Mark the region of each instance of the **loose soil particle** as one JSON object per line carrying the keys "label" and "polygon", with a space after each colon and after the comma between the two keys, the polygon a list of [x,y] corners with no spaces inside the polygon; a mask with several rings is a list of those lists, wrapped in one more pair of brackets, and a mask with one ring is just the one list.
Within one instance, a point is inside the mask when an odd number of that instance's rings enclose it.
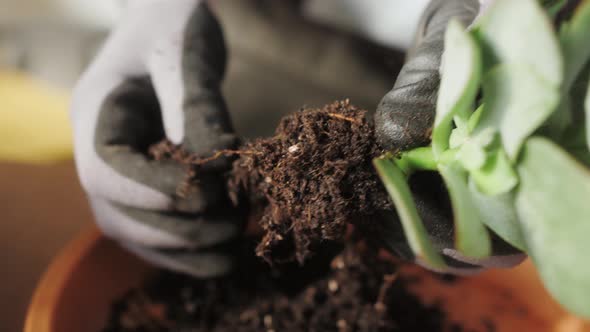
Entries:
{"label": "loose soil particle", "polygon": [[244,250],[243,264],[237,274],[224,279],[203,281],[164,272],[140,289],[134,290],[118,301],[113,307],[108,326],[103,332],[176,331],[235,331],[239,332],[278,331],[292,332],[307,331],[352,331],[362,332],[385,331],[440,331],[451,326],[437,307],[425,307],[405,289],[406,280],[396,275],[395,266],[390,262],[378,260],[376,254],[349,247],[334,257],[329,249],[309,260],[305,269],[300,268],[298,264],[284,265],[279,269],[270,267],[254,257],[252,250]]}

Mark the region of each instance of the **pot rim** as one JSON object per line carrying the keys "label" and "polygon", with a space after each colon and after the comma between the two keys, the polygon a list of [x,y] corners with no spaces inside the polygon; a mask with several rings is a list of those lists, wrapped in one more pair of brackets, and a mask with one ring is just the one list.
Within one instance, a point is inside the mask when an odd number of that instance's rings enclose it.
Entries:
{"label": "pot rim", "polygon": [[55,317],[55,313],[64,290],[71,277],[79,265],[89,254],[101,239],[102,235],[96,226],[91,226],[81,232],[55,255],[39,280],[34,292],[28,308],[25,321],[24,332],[32,332],[51,331]]}

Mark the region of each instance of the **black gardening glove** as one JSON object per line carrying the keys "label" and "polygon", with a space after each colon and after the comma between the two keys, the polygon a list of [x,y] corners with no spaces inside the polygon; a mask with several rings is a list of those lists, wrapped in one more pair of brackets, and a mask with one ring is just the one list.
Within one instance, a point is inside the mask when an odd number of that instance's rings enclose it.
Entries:
{"label": "black gardening glove", "polygon": [[227,201],[222,173],[229,167],[229,161],[222,159],[207,165],[207,169],[198,175],[198,186],[185,197],[176,196],[176,189],[185,177],[185,168],[176,162],[152,160],[147,154],[148,147],[164,138],[183,146],[186,151],[209,157],[215,150],[231,148],[236,141],[220,88],[226,65],[226,51],[220,26],[204,2],[197,0],[130,0],[124,18],[79,82],[73,95],[72,116],[75,133],[75,156],[81,182],[88,195],[98,224],[104,233],[137,255],[159,266],[200,277],[223,275],[231,269],[233,259],[228,246],[240,231],[237,213]]}
{"label": "black gardening glove", "polygon": [[[444,47],[444,36],[448,22],[452,18],[458,19],[465,26],[470,26],[481,11],[491,1],[485,1],[483,6],[476,0],[433,0],[426,9],[420,22],[414,46],[409,52],[405,63],[392,90],[383,98],[377,109],[375,117],[377,140],[385,150],[406,150],[430,144],[432,127],[434,122],[437,96],[440,80],[439,70],[441,63],[441,57]],[[508,267],[520,263],[526,256],[494,235],[493,242],[493,256],[486,259],[475,259],[464,257],[454,249],[454,235],[451,209],[444,185],[438,176],[431,174],[417,174],[411,179],[410,183],[419,211],[435,247],[439,250],[451,268],[443,272],[467,273],[490,267]],[[413,258],[412,253],[404,239],[400,224],[400,229],[390,229],[385,239],[393,251],[406,258]],[[399,224],[398,220],[388,224]]]}

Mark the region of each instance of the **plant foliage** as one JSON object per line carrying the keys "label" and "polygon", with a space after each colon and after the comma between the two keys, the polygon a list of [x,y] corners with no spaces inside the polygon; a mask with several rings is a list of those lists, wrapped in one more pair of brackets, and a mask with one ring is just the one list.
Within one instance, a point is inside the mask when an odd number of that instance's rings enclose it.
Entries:
{"label": "plant foliage", "polygon": [[[497,0],[469,31],[453,20],[447,27],[441,72],[442,76],[431,146],[383,156],[375,160],[375,165],[398,211],[403,228],[416,255],[437,268],[443,260],[433,249],[406,181],[414,170],[438,171],[445,182],[452,204],[455,226],[455,247],[465,256],[481,258],[491,255],[490,231],[515,247],[524,251],[532,257],[548,290],[565,306],[575,313],[590,318],[590,266],[585,255],[590,251],[590,205],[586,202],[590,197],[590,129],[590,89],[588,83],[590,52],[590,1],[583,1],[569,20],[555,28],[551,17],[564,6],[565,1],[548,1],[547,11],[537,0]],[[475,96],[481,91],[483,97],[478,103]]]}

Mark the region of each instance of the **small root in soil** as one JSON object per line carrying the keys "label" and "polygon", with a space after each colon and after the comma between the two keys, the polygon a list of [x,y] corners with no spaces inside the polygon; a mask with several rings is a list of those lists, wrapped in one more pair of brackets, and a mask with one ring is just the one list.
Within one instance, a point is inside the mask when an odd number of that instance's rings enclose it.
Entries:
{"label": "small root in soil", "polygon": [[191,189],[195,183],[198,183],[198,176],[200,167],[206,164],[216,160],[222,157],[231,157],[239,155],[253,154],[257,153],[253,151],[231,150],[224,150],[216,151],[211,157],[202,157],[188,152],[181,147],[172,143],[168,140],[163,140],[153,145],[149,149],[150,156],[156,160],[174,160],[186,166],[187,168],[186,174],[184,180],[177,186],[176,195],[180,198],[186,198]]}

